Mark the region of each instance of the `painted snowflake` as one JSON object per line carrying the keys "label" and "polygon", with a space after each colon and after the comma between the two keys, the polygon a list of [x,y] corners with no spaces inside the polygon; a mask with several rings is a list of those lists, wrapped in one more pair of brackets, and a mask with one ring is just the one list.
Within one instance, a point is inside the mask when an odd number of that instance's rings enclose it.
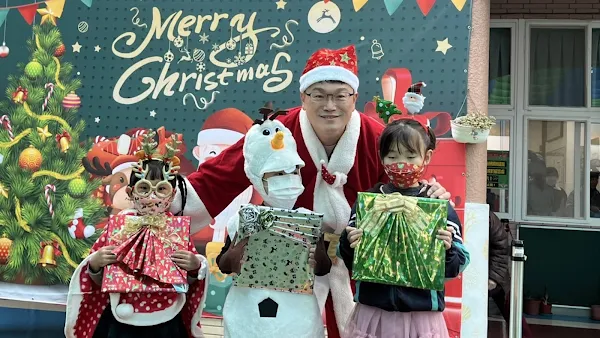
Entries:
{"label": "painted snowflake", "polygon": [[206,66],[205,63],[201,62],[199,62],[196,66],[196,70],[199,72],[204,72],[202,71],[206,70]]}
{"label": "painted snowflake", "polygon": [[239,66],[243,65],[245,62],[245,56],[244,56],[240,53],[238,53],[234,58],[234,63],[238,65]]}

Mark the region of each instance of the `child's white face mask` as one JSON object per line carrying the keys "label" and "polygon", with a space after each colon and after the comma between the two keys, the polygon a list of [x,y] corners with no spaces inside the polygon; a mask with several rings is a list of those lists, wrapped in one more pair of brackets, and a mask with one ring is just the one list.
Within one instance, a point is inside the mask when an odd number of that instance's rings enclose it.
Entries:
{"label": "child's white face mask", "polygon": [[292,209],[294,206],[298,197],[303,193],[304,189],[300,175],[296,174],[288,174],[286,175],[279,175],[270,177],[265,180],[267,184],[267,194],[262,196],[265,202],[271,207],[287,209]]}

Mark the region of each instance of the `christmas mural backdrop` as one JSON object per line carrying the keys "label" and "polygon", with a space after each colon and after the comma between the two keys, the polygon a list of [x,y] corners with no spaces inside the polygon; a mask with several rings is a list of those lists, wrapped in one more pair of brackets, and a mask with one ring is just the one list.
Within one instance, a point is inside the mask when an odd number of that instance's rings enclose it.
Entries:
{"label": "christmas mural backdrop", "polygon": [[[0,51],[0,87],[6,94],[0,106],[0,184],[0,280],[12,283],[58,285],[64,288],[75,265],[83,258],[109,215],[131,206],[124,193],[144,128],[155,128],[162,146],[172,132],[182,133],[183,174],[191,172],[201,163],[223,151],[246,133],[264,102],[274,100],[276,107],[289,108],[299,105],[298,81],[307,59],[317,48],[339,48],[353,43],[357,49],[360,84],[357,108],[379,120],[371,100],[375,94],[395,103],[403,110],[402,98],[411,84],[423,80],[424,110],[439,137],[449,137],[450,121],[461,109],[465,100],[471,9],[468,0],[401,0],[305,1],[293,0],[227,1],[179,2],[119,0],[68,2],[62,0],[39,2],[12,0],[4,7],[0,4],[0,25],[4,38]],[[206,307],[208,312],[218,316],[232,279],[219,271],[214,261],[224,242],[226,222],[241,204],[260,201],[250,187],[233,201],[212,223],[194,236],[197,246],[208,255],[212,276]],[[346,62],[341,54],[338,62]]]}

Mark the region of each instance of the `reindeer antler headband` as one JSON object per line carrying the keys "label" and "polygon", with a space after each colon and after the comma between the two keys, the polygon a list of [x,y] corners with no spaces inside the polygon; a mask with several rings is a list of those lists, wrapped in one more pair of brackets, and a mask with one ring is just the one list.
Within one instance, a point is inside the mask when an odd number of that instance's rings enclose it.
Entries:
{"label": "reindeer antler headband", "polygon": [[373,99],[376,105],[376,111],[381,119],[383,120],[386,125],[389,124],[390,118],[394,115],[400,116],[394,120],[402,119],[409,120],[414,120],[420,124],[427,132],[430,127],[430,123],[428,119],[424,116],[409,114],[411,115],[405,114],[397,108],[397,107],[392,101],[384,100],[377,96],[376,95]]}
{"label": "reindeer antler headband", "polygon": [[286,115],[288,111],[286,110],[280,110],[278,107],[275,112],[272,108],[273,105],[272,102],[267,102],[264,107],[260,108],[259,111],[260,114],[263,115],[263,118],[254,120],[254,124],[261,124],[268,120],[274,120],[277,116],[282,115]]}
{"label": "reindeer antler headband", "polygon": [[179,146],[182,142],[178,140],[178,134],[172,134],[169,141],[165,146],[166,150],[164,155],[159,153],[157,150],[158,144],[155,140],[156,132],[150,129],[142,136],[143,138],[141,143],[142,149],[135,154],[138,159],[138,163],[133,165],[133,170],[137,178],[144,179],[148,172],[148,167],[144,165],[144,161],[155,160],[162,160],[165,164],[163,171],[163,176],[165,180],[169,181],[175,178],[180,168],[180,160],[176,155],[179,151]]}

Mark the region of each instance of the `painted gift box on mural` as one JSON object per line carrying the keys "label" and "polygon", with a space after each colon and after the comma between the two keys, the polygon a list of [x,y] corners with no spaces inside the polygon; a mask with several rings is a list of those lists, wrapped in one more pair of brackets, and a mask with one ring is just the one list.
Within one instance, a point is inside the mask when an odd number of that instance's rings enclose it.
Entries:
{"label": "painted gift box on mural", "polygon": [[161,216],[153,216],[114,215],[110,217],[107,230],[108,234],[108,245],[117,246],[113,252],[117,255],[117,263],[105,266],[102,283],[102,292],[108,292],[123,293],[140,291],[147,292],[185,292],[187,288],[187,272],[176,265],[171,259],[171,255],[178,250],[186,250],[189,246],[189,233],[190,217]]}
{"label": "painted gift box on mural", "polygon": [[237,241],[249,238],[242,261],[241,271],[239,275],[234,277],[234,285],[253,288],[263,288],[296,293],[312,294],[314,281],[314,274],[308,263],[309,253],[309,248],[315,246],[321,235],[322,214],[249,205],[244,205],[239,212],[239,226]]}

